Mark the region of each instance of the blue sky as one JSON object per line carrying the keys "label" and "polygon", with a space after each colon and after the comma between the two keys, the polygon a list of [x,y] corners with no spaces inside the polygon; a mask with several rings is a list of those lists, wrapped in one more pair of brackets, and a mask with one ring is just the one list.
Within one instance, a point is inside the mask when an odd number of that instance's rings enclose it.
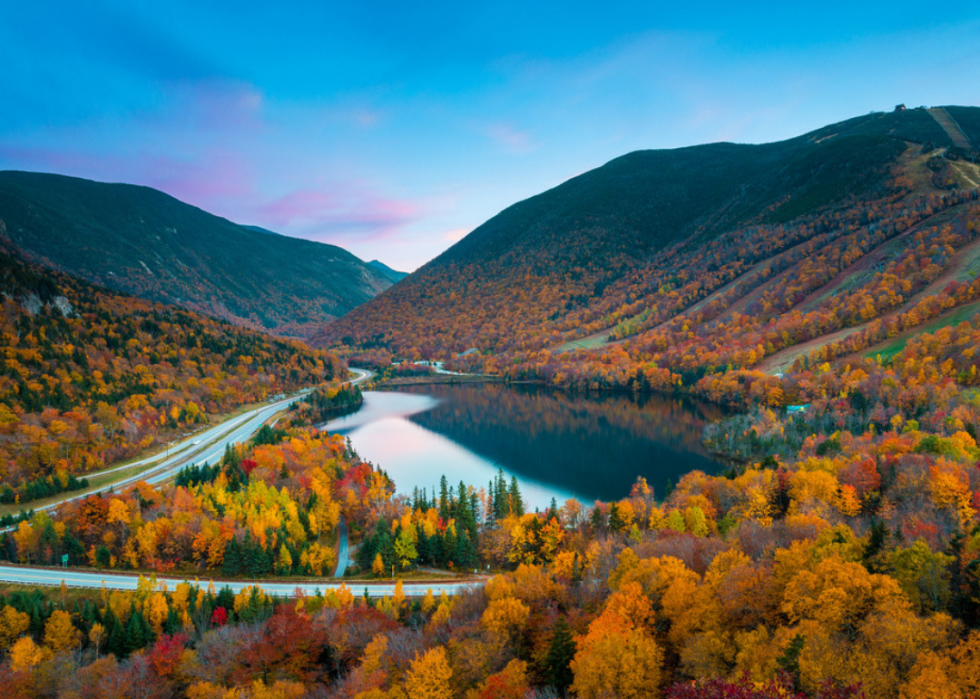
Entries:
{"label": "blue sky", "polygon": [[342,246],[365,259],[377,258],[398,269],[413,270],[503,208],[634,149],[676,147],[716,141],[763,142],[788,138],[836,121],[903,103],[980,105],[980,5],[962,2],[949,12],[934,11],[920,2],[828,2],[817,8],[796,3],[497,2],[478,6],[466,3],[131,2],[34,0],[0,7],[0,167],[149,185],[229,219]]}

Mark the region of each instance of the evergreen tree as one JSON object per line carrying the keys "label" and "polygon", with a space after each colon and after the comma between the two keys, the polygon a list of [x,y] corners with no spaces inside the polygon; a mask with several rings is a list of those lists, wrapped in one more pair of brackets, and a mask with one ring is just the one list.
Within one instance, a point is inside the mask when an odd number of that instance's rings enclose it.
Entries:
{"label": "evergreen tree", "polygon": [[546,521],[550,521],[553,518],[557,520],[559,517],[559,513],[555,497],[552,497],[549,508],[546,514]]}
{"label": "evergreen tree", "polygon": [[595,506],[590,513],[590,526],[594,532],[600,532],[604,527],[604,519],[602,511],[599,506]]}
{"label": "evergreen tree", "polygon": [[488,508],[486,514],[486,523],[488,526],[491,522],[496,520],[498,511],[496,490],[495,486],[495,482],[492,478],[488,485]]}
{"label": "evergreen tree", "polygon": [[358,550],[356,556],[356,560],[359,568],[363,571],[370,571],[375,557],[378,552],[378,536],[376,531],[372,536],[365,538]]}
{"label": "evergreen tree", "polygon": [[178,612],[174,609],[169,609],[167,618],[164,624],[163,629],[164,634],[173,635],[180,633],[183,628],[182,621]]}
{"label": "evergreen tree", "polygon": [[875,573],[879,572],[875,563],[875,557],[885,546],[890,533],[884,522],[880,520],[875,520],[872,524],[870,536],[862,556],[865,566],[870,572]]}
{"label": "evergreen tree", "polygon": [[805,636],[797,633],[791,640],[789,645],[781,656],[777,657],[777,664],[781,670],[785,672],[793,678],[794,688],[799,690],[800,676],[799,658],[805,644]]}
{"label": "evergreen tree", "polygon": [[479,564],[476,547],[468,533],[464,531],[459,534],[455,551],[453,558],[457,566],[462,569],[475,569]]}
{"label": "evergreen tree", "polygon": [[106,651],[119,657],[123,657],[126,652],[126,638],[125,629],[109,605],[106,605],[106,609],[104,614],[102,623],[106,630]]}
{"label": "evergreen tree", "polygon": [[133,606],[130,611],[129,618],[126,623],[123,644],[124,650],[124,654],[127,655],[152,643],[154,634],[150,626],[142,612]]}
{"label": "evergreen tree", "polygon": [[555,688],[562,696],[566,696],[569,688],[574,678],[570,665],[576,651],[576,645],[572,631],[565,617],[560,616],[555,626],[548,652],[543,662],[542,675],[546,683]]}
{"label": "evergreen tree", "polygon": [[440,482],[440,491],[438,509],[439,517],[445,522],[450,518],[449,501],[448,484],[446,476],[442,475]]}
{"label": "evergreen tree", "polygon": [[239,575],[242,567],[242,554],[241,547],[236,538],[232,537],[226,547],[225,552],[222,569],[223,574],[228,577],[235,577]]}
{"label": "evergreen tree", "polygon": [[622,517],[617,503],[611,502],[609,509],[609,528],[617,533],[622,532],[625,528],[625,522]]}
{"label": "evergreen tree", "polygon": [[214,598],[212,608],[220,606],[225,608],[228,613],[228,618],[231,622],[234,609],[234,594],[229,586],[226,585],[220,589]]}
{"label": "evergreen tree", "polygon": [[512,476],[508,496],[510,512],[518,516],[522,516],[525,512],[525,506],[517,481],[516,476]]}
{"label": "evergreen tree", "polygon": [[78,565],[85,562],[85,551],[84,547],[81,543],[70,531],[66,531],[63,540],[63,552],[69,556],[69,565]]}
{"label": "evergreen tree", "polygon": [[456,563],[454,559],[457,545],[457,536],[451,528],[447,528],[441,537],[440,548],[440,558],[439,565],[447,568],[451,562],[455,565]]}
{"label": "evergreen tree", "polygon": [[499,521],[503,519],[511,513],[511,505],[506,482],[502,469],[498,469],[495,486],[495,508],[494,515],[496,520]]}

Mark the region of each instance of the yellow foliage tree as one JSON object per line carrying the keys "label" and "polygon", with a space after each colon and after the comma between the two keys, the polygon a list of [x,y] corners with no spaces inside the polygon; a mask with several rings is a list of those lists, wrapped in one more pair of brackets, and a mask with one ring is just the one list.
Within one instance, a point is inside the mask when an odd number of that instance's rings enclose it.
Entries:
{"label": "yellow foliage tree", "polygon": [[261,680],[255,680],[251,687],[251,699],[299,699],[306,695],[306,689],[302,683],[283,680],[277,680],[271,685],[267,685]]}
{"label": "yellow foliage tree", "polygon": [[444,647],[434,647],[421,656],[416,656],[406,674],[405,685],[405,692],[413,699],[452,699],[454,693],[451,687],[452,671]]}
{"label": "yellow foliage tree", "polygon": [[481,617],[481,625],[491,633],[504,637],[508,636],[512,633],[520,632],[527,624],[530,614],[530,607],[520,600],[513,598],[502,598],[491,601]]}
{"label": "yellow foliage tree", "polygon": [[0,612],[0,650],[4,650],[8,648],[29,628],[30,622],[29,616],[25,613],[17,611],[13,606],[5,605]]}
{"label": "yellow foliage tree", "polygon": [[14,643],[10,652],[10,658],[11,666],[14,671],[28,671],[43,661],[47,657],[47,652],[42,648],[36,645],[31,637],[25,636]]}
{"label": "yellow foliage tree", "polygon": [[62,610],[55,610],[45,624],[44,637],[44,644],[54,652],[73,649],[79,645],[79,632],[72,623],[70,614]]}
{"label": "yellow foliage tree", "polygon": [[586,636],[578,638],[578,649],[571,663],[574,679],[572,689],[580,699],[601,699],[612,696],[622,699],[655,699],[660,696],[659,689],[663,652],[654,639],[646,630],[635,628],[614,613],[604,612],[600,617],[593,621]]}

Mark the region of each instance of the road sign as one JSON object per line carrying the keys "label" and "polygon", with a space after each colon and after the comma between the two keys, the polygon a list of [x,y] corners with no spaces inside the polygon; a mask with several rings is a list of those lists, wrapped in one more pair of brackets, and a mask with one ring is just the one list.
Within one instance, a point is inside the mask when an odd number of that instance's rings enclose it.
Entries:
{"label": "road sign", "polygon": [[67,553],[62,555],[62,559],[61,561],[63,566],[67,567],[69,557]]}

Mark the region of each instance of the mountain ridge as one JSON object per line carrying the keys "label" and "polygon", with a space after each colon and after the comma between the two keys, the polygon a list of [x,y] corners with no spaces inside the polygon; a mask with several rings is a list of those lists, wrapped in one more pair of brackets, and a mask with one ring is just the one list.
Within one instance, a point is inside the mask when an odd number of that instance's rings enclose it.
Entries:
{"label": "mountain ridge", "polygon": [[[897,224],[906,201],[915,209],[922,197],[943,197],[959,188],[975,187],[975,154],[964,152],[926,109],[866,114],[780,142],[757,145],[721,143],[675,149],[632,152],[507,208],[392,289],[322,329],[313,339],[314,345],[337,347],[355,356],[367,354],[448,358],[475,347],[481,356],[522,357],[602,330],[607,338],[614,327],[628,322],[616,335],[641,333],[681,312],[771,257],[784,272],[800,261],[774,258],[795,245],[827,245],[887,207]],[[980,133],[980,108],[948,108],[975,143]],[[468,368],[499,371],[501,360],[477,360],[471,354]],[[741,245],[752,251],[740,257],[718,247]],[[691,260],[707,251],[712,259],[692,268]],[[768,282],[768,268],[755,282]],[[847,224],[848,211],[859,217]]]}
{"label": "mountain ridge", "polygon": [[322,322],[338,317],[391,285],[390,279],[339,247],[285,236],[251,226],[238,225],[147,186],[99,182],[60,175],[3,170],[0,174],[0,220],[5,221],[5,234],[31,260],[74,274],[91,282],[156,301],[174,303],[248,327],[287,336],[305,337]]}
{"label": "mountain ridge", "polygon": [[376,259],[368,262],[367,264],[379,271],[387,277],[394,283],[396,283],[410,274],[408,273],[395,270],[387,265]]}

